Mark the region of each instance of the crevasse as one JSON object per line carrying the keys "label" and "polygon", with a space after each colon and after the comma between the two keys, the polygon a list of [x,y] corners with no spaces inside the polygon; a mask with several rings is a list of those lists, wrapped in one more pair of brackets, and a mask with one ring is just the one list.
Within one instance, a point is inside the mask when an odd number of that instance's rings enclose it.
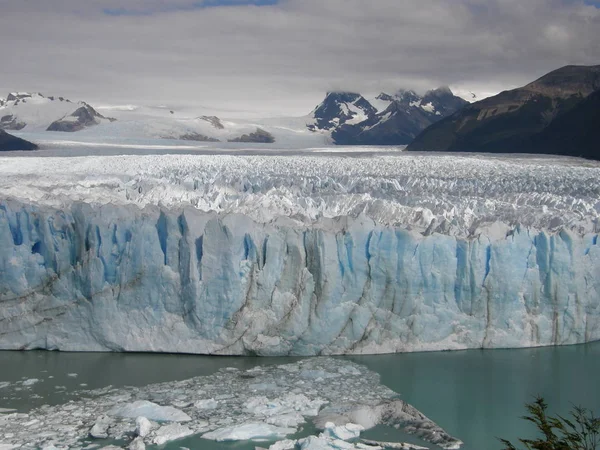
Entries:
{"label": "crevasse", "polygon": [[141,209],[134,205],[98,205],[76,202],[61,208],[11,200],[0,200],[0,347],[4,349],[40,348],[79,351],[155,351],[237,355],[299,355],[373,353],[447,349],[517,347],[579,343],[600,339],[600,251],[595,233],[582,235],[568,231],[552,233],[516,226],[503,237],[481,235],[471,238],[433,233],[426,235],[404,228],[380,225],[364,215],[326,219],[308,226],[289,222],[259,223],[245,215],[204,212],[190,207],[179,209],[149,205]]}

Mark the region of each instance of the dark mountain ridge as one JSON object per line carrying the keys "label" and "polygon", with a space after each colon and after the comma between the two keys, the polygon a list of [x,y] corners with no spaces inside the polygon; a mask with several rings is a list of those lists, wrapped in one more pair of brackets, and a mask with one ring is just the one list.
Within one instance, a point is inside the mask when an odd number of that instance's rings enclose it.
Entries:
{"label": "dark mountain ridge", "polygon": [[25,140],[12,135],[0,129],[0,151],[6,151],[29,150],[34,150],[39,149],[37,145]]}
{"label": "dark mountain ridge", "polygon": [[[547,74],[524,87],[502,92],[497,95],[469,105],[424,130],[408,147],[408,151],[443,151],[519,153],[543,153],[578,156],[585,154],[590,158],[600,159],[600,151],[591,152],[587,149],[595,144],[589,140],[596,133],[588,127],[599,127],[600,121],[593,125],[590,115],[594,114],[594,107],[597,103],[597,96],[589,97],[600,89],[600,66],[566,66]],[[575,117],[582,121],[576,124]],[[554,142],[549,136],[554,136]]]}

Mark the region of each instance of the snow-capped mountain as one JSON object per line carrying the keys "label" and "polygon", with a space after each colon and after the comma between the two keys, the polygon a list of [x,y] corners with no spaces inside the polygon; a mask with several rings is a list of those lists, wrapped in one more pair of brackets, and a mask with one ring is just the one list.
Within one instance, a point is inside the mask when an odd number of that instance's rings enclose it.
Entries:
{"label": "snow-capped mountain", "polygon": [[82,131],[82,135],[88,135],[100,138],[105,135],[129,139],[157,139],[195,141],[208,144],[215,143],[222,145],[229,142],[270,144],[275,143],[282,147],[320,147],[327,144],[329,137],[319,133],[313,133],[305,127],[310,119],[304,118],[242,119],[234,119],[219,117],[205,109],[183,110],[165,107],[128,105],[127,107],[101,106],[97,108],[103,114],[116,117],[116,122],[91,129]]}
{"label": "snow-capped mountain", "polygon": [[307,127],[313,131],[329,131],[335,144],[350,145],[404,145],[409,143],[422,131],[430,125],[460,109],[469,103],[463,99],[454,95],[449,88],[444,87],[429,91],[422,97],[410,90],[401,90],[393,95],[382,93],[370,100],[357,93],[337,92],[329,92],[325,99],[312,113],[313,121]]}
{"label": "snow-capped mountain", "polygon": [[284,147],[319,147],[330,144],[401,145],[410,143],[414,137],[431,124],[461,108],[467,102],[456,96],[447,88],[440,88],[420,96],[412,91],[399,91],[393,95],[382,93],[376,97],[369,99],[357,93],[341,92],[329,92],[322,103],[309,115],[295,118],[245,119],[224,119],[205,109],[183,110],[166,106],[152,106],[130,105],[93,107],[85,102],[73,102],[63,97],[46,96],[40,93],[15,92],[0,101],[0,129],[25,132],[27,138],[37,138],[27,133],[52,132],[76,132],[83,137],[97,139],[161,139],[193,141],[207,143],[225,142],[268,144],[276,143]]}
{"label": "snow-capped mountain", "polygon": [[72,132],[100,124],[114,121],[115,119],[105,117],[99,113],[91,106],[83,101],[75,103],[63,97],[48,96],[38,93],[17,92],[9,94],[5,99],[0,101],[0,129],[17,131],[21,130],[30,131],[55,131]]}
{"label": "snow-capped mountain", "polygon": [[314,123],[309,125],[309,129],[316,130],[333,130],[345,124],[349,125],[361,123],[377,114],[377,110],[361,95],[356,93],[342,92],[329,92],[322,103],[313,111]]}

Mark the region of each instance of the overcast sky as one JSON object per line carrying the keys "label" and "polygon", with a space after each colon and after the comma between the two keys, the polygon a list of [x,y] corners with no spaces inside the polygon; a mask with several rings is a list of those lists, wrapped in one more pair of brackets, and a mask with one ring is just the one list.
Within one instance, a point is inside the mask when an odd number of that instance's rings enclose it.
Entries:
{"label": "overcast sky", "polygon": [[176,109],[191,106],[205,107],[222,115],[305,115],[321,100],[327,90],[349,90],[367,93],[409,88],[421,91],[445,84],[464,93],[472,91],[482,96],[524,84],[564,64],[600,64],[600,1],[566,0],[157,0],[0,0],[0,97],[13,90],[34,91],[87,101],[95,105],[118,104],[167,105]]}

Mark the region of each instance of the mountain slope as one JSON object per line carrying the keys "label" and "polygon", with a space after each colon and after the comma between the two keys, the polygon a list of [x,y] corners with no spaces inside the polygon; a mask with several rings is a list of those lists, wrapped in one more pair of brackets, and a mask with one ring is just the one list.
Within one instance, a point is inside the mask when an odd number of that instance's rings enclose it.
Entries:
{"label": "mountain slope", "polygon": [[503,152],[508,153],[548,153],[572,155],[578,155],[577,151],[571,147],[566,148],[552,143],[548,148],[549,138],[542,137],[547,133],[554,136],[571,132],[560,125],[563,115],[576,111],[589,95],[600,88],[600,66],[567,66],[556,70],[521,88],[503,92],[497,95],[469,105],[447,118],[430,126],[408,146],[408,150],[417,151]]}
{"label": "mountain slope", "polygon": [[422,97],[411,91],[400,91],[393,95],[383,93],[369,101],[359,94],[351,93],[329,93],[324,101],[313,111],[314,123],[307,126],[313,131],[329,131],[335,144],[342,145],[404,145],[410,143],[422,130],[466,105],[466,101],[453,95],[449,88],[440,88],[428,92]]}
{"label": "mountain slope", "polygon": [[591,94],[580,103],[569,111],[558,117],[545,129],[538,135],[534,136],[531,143],[532,147],[548,153],[578,156],[593,159],[600,160],[600,89]]}
{"label": "mountain slope", "polygon": [[72,132],[77,131],[106,122],[110,122],[115,120],[103,116],[87,103],[83,102],[74,103],[62,97],[46,96],[39,93],[20,93],[10,93],[4,101],[0,102],[0,129],[8,130],[43,131],[59,131]]}
{"label": "mountain slope", "polygon": [[0,129],[0,151],[30,150],[35,150],[38,148],[37,145],[25,140],[12,135]]}
{"label": "mountain slope", "polygon": [[83,101],[81,106],[78,108],[71,114],[63,117],[53,122],[48,126],[47,131],[75,132],[93,126],[101,124],[105,121],[113,122],[117,120],[113,118],[108,118],[100,114],[92,107]]}

